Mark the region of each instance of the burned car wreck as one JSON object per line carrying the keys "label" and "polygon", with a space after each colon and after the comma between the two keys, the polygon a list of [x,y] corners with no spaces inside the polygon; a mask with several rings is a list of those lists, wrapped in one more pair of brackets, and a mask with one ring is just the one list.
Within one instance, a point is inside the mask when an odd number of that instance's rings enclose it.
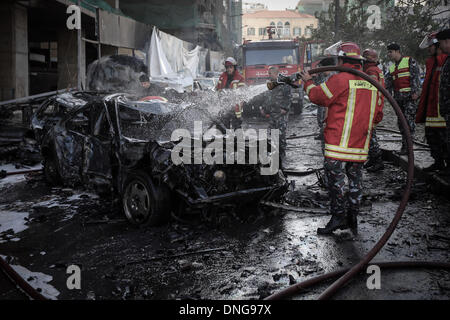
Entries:
{"label": "burned car wreck", "polygon": [[33,114],[31,121],[31,127],[38,142],[41,142],[43,137],[47,131],[66,115],[70,112],[85,105],[97,95],[99,94],[95,92],[72,91],[72,92],[63,93],[49,98],[40,105]]}
{"label": "burned car wreck", "polygon": [[[187,141],[172,141],[172,134],[176,129],[183,128],[194,133],[193,122],[200,121],[206,125],[200,136],[208,129],[218,125],[224,131],[221,122],[206,111],[197,107],[167,103],[161,100],[137,101],[127,94],[91,94],[89,101],[70,110],[50,128],[41,132],[41,151],[44,161],[44,176],[50,184],[82,185],[92,189],[101,194],[112,194],[121,200],[126,217],[131,223],[155,225],[164,222],[173,211],[179,213],[188,210],[196,210],[202,212],[233,207],[238,210],[247,203],[251,203],[263,199],[276,199],[286,192],[287,182],[281,171],[276,168],[275,174],[265,175],[260,173],[264,165],[260,160],[246,164],[230,164],[219,161],[212,164],[199,163],[193,159],[197,151],[192,147],[201,145],[207,149],[208,139],[197,141],[198,133],[193,135],[193,143],[189,144],[191,161],[175,164],[172,158],[172,153],[177,146]],[[247,160],[250,156],[248,142],[242,149]],[[221,151],[223,154],[215,154],[218,158],[230,156]],[[223,150],[227,149],[225,140],[217,140],[223,142]],[[216,141],[217,136],[212,136],[208,141]],[[233,148],[233,152],[239,152],[237,144]],[[270,139],[267,151],[271,151]],[[222,132],[215,130],[219,136]]]}

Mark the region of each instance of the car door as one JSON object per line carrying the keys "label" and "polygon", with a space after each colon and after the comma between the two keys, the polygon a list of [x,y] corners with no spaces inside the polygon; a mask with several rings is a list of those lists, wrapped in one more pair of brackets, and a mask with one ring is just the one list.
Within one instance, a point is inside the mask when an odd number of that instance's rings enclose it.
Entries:
{"label": "car door", "polygon": [[38,142],[41,142],[44,134],[53,126],[54,126],[61,117],[58,118],[59,114],[59,105],[53,97],[45,102],[39,107],[32,119],[32,127],[36,138]]}
{"label": "car door", "polygon": [[103,107],[97,106],[96,108],[92,108],[93,114],[91,114],[91,134],[86,139],[84,147],[83,178],[83,180],[90,184],[98,186],[108,186],[112,183],[111,162],[111,154],[112,136],[110,130],[110,126]]}
{"label": "car door", "polygon": [[85,142],[90,132],[89,125],[89,105],[87,105],[68,118],[60,125],[55,126],[54,131],[55,150],[59,164],[59,170],[62,177],[67,183],[80,182],[81,180],[81,170],[83,166],[83,151]]}

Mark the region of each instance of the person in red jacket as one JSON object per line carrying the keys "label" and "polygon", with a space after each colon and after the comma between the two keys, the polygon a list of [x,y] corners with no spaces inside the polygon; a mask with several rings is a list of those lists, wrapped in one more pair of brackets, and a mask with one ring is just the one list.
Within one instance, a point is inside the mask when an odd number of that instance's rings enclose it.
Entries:
{"label": "person in red jacket", "polygon": [[[318,234],[331,234],[334,230],[351,228],[353,232],[357,232],[357,217],[362,196],[362,165],[367,160],[372,128],[381,117],[378,101],[378,90],[368,82],[357,76],[346,72],[341,72],[332,76],[324,83],[318,86],[314,85],[311,77],[307,71],[301,71],[300,76],[305,83],[306,92],[311,102],[328,108],[328,115],[324,131],[325,147],[325,155],[324,168],[329,181],[328,186],[331,201],[330,206],[332,217],[325,227],[317,230]],[[325,50],[338,56],[338,65],[354,69],[361,70],[363,58],[360,54],[359,46],[352,42],[340,42]],[[345,194],[345,175],[349,182],[348,195]],[[346,215],[347,203],[348,210]]]}
{"label": "person in red jacket", "polygon": [[[371,141],[369,147],[369,160],[365,163],[364,168],[366,168],[368,172],[376,172],[384,169],[384,166],[382,158],[382,152],[380,149],[379,144],[377,139],[375,126],[372,131]],[[368,48],[363,51],[363,56],[366,60],[363,65],[363,71],[384,86],[384,77],[383,73],[379,67],[378,55],[376,51],[372,49]],[[382,120],[383,114],[384,101],[384,97],[379,91],[377,102],[379,110],[378,115],[380,118],[375,120],[376,123],[378,123]]]}
{"label": "person in red jacket", "polygon": [[447,54],[443,53],[437,40],[436,32],[426,36],[419,47],[423,49],[428,48],[430,56],[426,61],[426,75],[422,86],[422,90],[415,122],[418,123],[425,123],[425,135],[430,148],[430,153],[435,162],[431,165],[423,170],[427,172],[443,170],[448,162],[448,152],[446,142],[446,123],[444,118],[441,114],[440,106],[438,101],[439,81],[442,68],[447,58]]}
{"label": "person in red jacket", "polygon": [[224,63],[226,70],[219,78],[218,84],[216,86],[216,90],[229,89],[234,89],[245,85],[244,79],[237,69],[237,63],[235,59],[229,56]]}
{"label": "person in red jacket", "polygon": [[[235,59],[229,56],[224,63],[226,70],[219,78],[218,84],[216,86],[216,90],[220,91],[224,89],[236,89],[245,86],[244,79],[237,69],[237,63]],[[222,120],[226,127],[240,128],[242,123],[242,116],[243,110],[241,104],[236,104],[233,112],[227,111]]]}

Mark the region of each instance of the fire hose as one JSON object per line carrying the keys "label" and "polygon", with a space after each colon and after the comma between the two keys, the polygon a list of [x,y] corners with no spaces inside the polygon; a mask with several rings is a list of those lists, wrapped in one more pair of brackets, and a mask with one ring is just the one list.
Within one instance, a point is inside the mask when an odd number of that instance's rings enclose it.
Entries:
{"label": "fire hose", "polygon": [[[276,300],[286,298],[319,283],[336,277],[341,276],[348,272],[351,268],[345,268],[340,270],[324,274],[307,280],[290,286],[287,288],[270,296],[265,298],[265,300]],[[450,263],[440,262],[416,261],[398,261],[394,262],[374,262],[370,265],[375,265],[383,269],[418,268],[439,268],[450,269]]]}
{"label": "fire hose", "polygon": [[0,258],[0,267],[5,274],[11,279],[13,283],[19,287],[24,293],[32,299],[37,300],[47,300],[47,298],[45,297],[39,292],[34,288],[15,271],[1,256]]}
{"label": "fire hose", "polygon": [[[340,66],[334,66],[332,67],[322,67],[309,70],[309,74],[319,73],[329,71],[347,72],[360,77],[367,81],[374,86],[383,94],[393,107],[396,114],[405,133],[408,151],[408,160],[407,181],[406,186],[399,205],[393,219],[383,235],[368,253],[355,265],[348,269],[332,272],[298,283],[287,288],[266,298],[268,300],[278,299],[292,295],[300,290],[315,284],[334,277],[341,276],[337,280],[326,289],[317,299],[322,300],[329,299],[352,278],[364,268],[384,246],[394,231],[406,207],[407,202],[409,198],[413,181],[414,169],[414,159],[412,138],[405,118],[400,108],[397,103],[385,88],[378,82],[366,74],[358,70]],[[450,269],[450,263],[409,261],[410,262],[400,262],[378,263],[380,267],[394,268],[405,267],[436,267]]]}

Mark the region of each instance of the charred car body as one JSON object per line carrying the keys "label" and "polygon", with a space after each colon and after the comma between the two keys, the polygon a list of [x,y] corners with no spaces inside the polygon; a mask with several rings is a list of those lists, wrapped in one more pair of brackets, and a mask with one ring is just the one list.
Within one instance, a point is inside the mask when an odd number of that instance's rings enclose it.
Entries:
{"label": "charred car body", "polygon": [[135,224],[147,224],[154,225],[162,222],[170,216],[170,212],[188,208],[202,211],[230,205],[235,207],[244,203],[279,197],[286,190],[287,184],[281,171],[274,175],[264,175],[260,173],[261,163],[251,164],[173,164],[170,154],[178,143],[170,140],[174,129],[190,127],[194,120],[200,120],[212,125],[218,122],[202,109],[171,104],[160,100],[148,101],[135,101],[125,94],[99,94],[90,96],[89,101],[70,110],[50,128],[41,132],[41,152],[44,159],[44,174],[49,183],[62,183],[71,185],[83,184],[101,193],[113,194],[121,198],[124,212],[129,221]]}
{"label": "charred car body", "polygon": [[42,103],[33,114],[31,121],[31,126],[34,132],[35,137],[39,143],[40,142],[47,131],[66,115],[70,112],[83,106],[98,95],[98,93],[91,92],[73,91],[53,96]]}

